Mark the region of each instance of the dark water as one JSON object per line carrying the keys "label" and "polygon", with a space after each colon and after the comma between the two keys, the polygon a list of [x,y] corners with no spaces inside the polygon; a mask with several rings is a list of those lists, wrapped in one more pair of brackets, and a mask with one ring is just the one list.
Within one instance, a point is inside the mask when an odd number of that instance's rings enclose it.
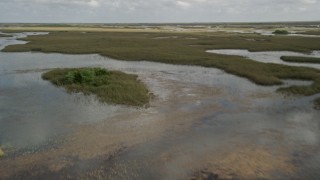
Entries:
{"label": "dark water", "polygon": [[[15,152],[33,147],[37,148],[54,144],[55,140],[77,131],[77,126],[105,122],[112,118],[127,113],[141,113],[135,120],[132,116],[131,129],[156,121],[166,121],[166,129],[156,138],[147,140],[129,147],[107,162],[97,159],[89,162],[85,161],[75,161],[75,166],[60,173],[68,174],[80,168],[82,173],[92,171],[92,167],[104,166],[102,176],[117,179],[184,179],[198,169],[206,168],[218,174],[237,174],[233,177],[243,177],[290,178],[317,179],[319,175],[320,157],[319,145],[320,129],[320,112],[313,109],[312,99],[320,96],[304,97],[285,97],[275,93],[276,87],[263,87],[253,84],[247,80],[228,74],[216,69],[199,67],[170,65],[148,62],[130,62],[113,60],[96,55],[73,55],[30,53],[6,53],[0,52],[0,146],[12,146]],[[135,74],[144,82],[155,95],[156,103],[149,108],[144,110],[121,106],[102,104],[96,100],[94,96],[85,96],[81,94],[69,94],[62,90],[41,79],[41,74],[51,68],[76,67],[89,67],[103,67]],[[13,38],[0,38],[0,44],[3,46],[16,43],[24,43]],[[234,164],[244,169],[248,166],[255,171],[255,175],[245,172],[237,171]],[[286,81],[287,85],[298,84],[302,85],[310,83],[302,81]],[[261,176],[259,172],[270,174],[272,176]],[[262,159],[253,159],[254,153]],[[245,161],[247,165],[243,165],[238,161]],[[227,165],[230,170],[224,170]]]}

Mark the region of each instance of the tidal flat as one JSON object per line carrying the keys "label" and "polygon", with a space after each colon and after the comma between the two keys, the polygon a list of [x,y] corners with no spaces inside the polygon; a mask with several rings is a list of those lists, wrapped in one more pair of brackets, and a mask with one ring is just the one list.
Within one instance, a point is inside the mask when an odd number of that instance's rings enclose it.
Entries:
{"label": "tidal flat", "polygon": [[[173,32],[169,30],[159,32],[135,28],[133,33],[126,30],[98,32],[61,31],[62,27],[49,33],[23,33],[11,31],[13,37],[0,38],[1,49],[0,56],[0,147],[4,154],[0,159],[0,179],[29,179],[42,178],[63,179],[67,178],[76,179],[200,179],[212,177],[220,179],[315,179],[319,176],[320,154],[319,111],[315,108],[319,101],[319,69],[315,67],[303,67],[263,62],[238,55],[208,53],[207,50],[230,49],[243,49],[249,52],[268,51],[292,51],[298,53],[309,54],[319,50],[320,39],[316,37],[290,36],[269,36],[251,33],[210,32],[203,28],[188,27],[186,31]],[[101,68],[130,74],[144,84],[152,96],[147,107],[138,107],[102,102],[94,95],[86,95],[80,92],[69,93],[66,89],[58,87],[42,79],[44,74],[58,68]]]}

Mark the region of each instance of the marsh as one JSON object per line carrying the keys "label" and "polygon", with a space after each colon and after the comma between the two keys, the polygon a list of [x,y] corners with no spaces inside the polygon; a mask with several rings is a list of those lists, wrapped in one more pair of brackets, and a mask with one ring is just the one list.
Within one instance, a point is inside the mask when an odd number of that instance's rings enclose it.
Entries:
{"label": "marsh", "polygon": [[[238,34],[202,32],[183,32],[179,33],[165,32],[61,32],[55,31],[48,33],[12,33],[13,37],[5,37],[0,40],[4,52],[0,52],[0,124],[0,145],[5,154],[0,160],[0,177],[4,179],[27,179],[52,177],[58,179],[68,178],[89,179],[184,179],[191,178],[198,172],[206,171],[217,175],[222,179],[234,178],[245,179],[272,179],[276,178],[293,179],[317,179],[320,175],[318,169],[320,162],[319,120],[320,112],[314,108],[314,100],[320,98],[318,85],[319,81],[319,70],[316,66],[306,67],[273,64],[245,58],[238,54],[229,55],[213,54],[205,51],[216,49],[247,49],[253,51],[294,51],[298,53],[308,53],[318,50],[320,42],[318,38],[281,36],[271,37],[254,34]],[[149,106],[142,107],[102,102],[93,94],[87,95],[80,92],[71,92],[42,79],[43,74],[58,68],[101,68],[125,73],[133,76],[143,83],[151,94]],[[246,41],[249,39],[265,39],[268,41]],[[178,37],[176,38],[156,38],[158,37]],[[21,38],[30,42],[16,40]],[[298,87],[301,91],[291,90]],[[302,46],[303,42],[311,42]]]}

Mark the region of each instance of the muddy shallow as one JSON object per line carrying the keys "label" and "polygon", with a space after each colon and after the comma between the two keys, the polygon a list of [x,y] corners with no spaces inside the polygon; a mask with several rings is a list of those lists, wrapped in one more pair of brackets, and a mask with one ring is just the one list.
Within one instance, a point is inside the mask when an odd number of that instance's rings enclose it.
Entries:
{"label": "muddy shallow", "polygon": [[[212,68],[170,65],[148,62],[130,62],[114,60],[96,55],[71,55],[32,53],[0,53],[0,145],[7,155],[0,159],[0,179],[68,178],[75,179],[182,179],[197,177],[197,172],[206,171],[227,179],[233,178],[248,179],[264,178],[268,179],[285,178],[317,179],[320,175],[318,170],[320,166],[319,135],[319,111],[313,110],[311,101],[316,97],[284,97],[274,92],[277,87],[263,87],[255,85],[245,79],[234,76]],[[124,106],[117,106],[99,103],[94,96],[85,96],[81,94],[69,94],[41,79],[41,74],[51,68],[74,67],[86,67],[89,66],[120,70],[128,73],[137,74],[155,96],[148,109],[137,109]],[[0,44],[4,45],[18,42],[7,38],[0,38]],[[287,84],[297,83],[293,81]]]}

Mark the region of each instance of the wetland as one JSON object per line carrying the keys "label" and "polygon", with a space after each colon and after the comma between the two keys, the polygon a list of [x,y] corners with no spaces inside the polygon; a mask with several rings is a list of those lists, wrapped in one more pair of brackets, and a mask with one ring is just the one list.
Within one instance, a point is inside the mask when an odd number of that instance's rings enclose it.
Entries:
{"label": "wetland", "polygon": [[[317,179],[320,175],[318,169],[320,162],[320,111],[318,111],[320,95],[320,70],[317,64],[283,62],[281,56],[319,57],[320,38],[316,37],[288,36],[268,36],[251,33],[204,32],[204,30],[176,32],[159,32],[142,30],[137,32],[117,32],[85,31],[86,33],[74,31],[50,31],[50,33],[39,33],[46,30],[41,28],[34,32],[20,32],[6,29],[5,33],[10,33],[12,37],[0,37],[0,70],[0,175],[1,179],[86,179],[198,179],[212,177],[223,179]],[[62,88],[52,77],[68,78],[83,74],[80,70],[90,70],[89,74],[101,69],[123,75],[143,85],[142,95],[133,94],[140,102],[134,100],[127,104],[120,101],[101,101],[98,96],[68,87]],[[91,78],[99,78],[95,72],[87,82],[93,86],[98,83]],[[125,79],[119,77],[110,82],[129,84]],[[51,73],[59,73],[71,70],[62,76],[47,76]],[[75,78],[71,78],[72,84],[76,84]]]}

